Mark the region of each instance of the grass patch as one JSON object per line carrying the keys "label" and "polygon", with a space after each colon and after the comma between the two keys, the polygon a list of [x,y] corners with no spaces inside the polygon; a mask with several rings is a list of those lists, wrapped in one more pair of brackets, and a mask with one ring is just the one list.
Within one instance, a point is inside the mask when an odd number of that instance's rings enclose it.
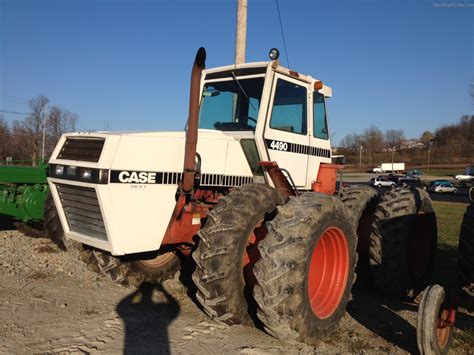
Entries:
{"label": "grass patch", "polygon": [[438,244],[444,248],[457,248],[459,240],[459,236],[461,228],[462,219],[468,204],[433,201],[433,206],[436,212],[438,231]]}
{"label": "grass patch", "polygon": [[463,169],[455,168],[450,169],[446,168],[448,169],[430,169],[429,172],[426,170],[424,170],[425,173],[434,176],[441,177],[448,176],[452,177],[463,172]]}
{"label": "grass patch", "polygon": [[436,258],[436,263],[433,277],[434,281],[446,287],[454,287],[457,283],[457,276],[458,272],[457,265],[457,251],[462,220],[467,204],[459,203],[443,202],[433,201],[433,206],[436,212],[438,232],[438,248]]}

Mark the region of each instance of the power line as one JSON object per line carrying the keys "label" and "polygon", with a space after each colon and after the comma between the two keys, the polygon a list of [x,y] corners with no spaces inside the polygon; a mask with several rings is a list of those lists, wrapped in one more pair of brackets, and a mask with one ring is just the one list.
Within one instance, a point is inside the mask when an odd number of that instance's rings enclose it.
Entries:
{"label": "power line", "polygon": [[4,110],[0,110],[0,113],[8,113],[12,114],[25,115],[29,115],[30,113],[21,112],[13,111]]}
{"label": "power line", "polygon": [[290,65],[287,48],[285,39],[283,26],[281,16],[279,4],[278,0],[275,0],[278,14],[282,37],[284,46],[285,54],[288,66],[288,68],[292,67]]}

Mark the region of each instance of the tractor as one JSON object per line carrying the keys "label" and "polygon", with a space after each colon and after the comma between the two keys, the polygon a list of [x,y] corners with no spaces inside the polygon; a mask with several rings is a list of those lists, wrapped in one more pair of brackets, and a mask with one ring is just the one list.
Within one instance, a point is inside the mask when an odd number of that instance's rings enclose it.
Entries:
{"label": "tractor", "polygon": [[336,189],[338,172],[343,167],[332,162],[326,102],[332,95],[332,89],[320,80],[284,67],[279,63],[277,49],[270,50],[270,61],[232,65],[205,70],[205,49],[199,48],[192,69],[188,120],[185,132],[83,132],[64,134],[51,155],[48,181],[52,194],[45,207],[45,221],[48,231],[83,260],[96,266],[118,284],[136,286],[144,282],[158,282],[175,275],[181,256],[192,256],[196,266],[192,276],[197,291],[196,297],[205,312],[217,321],[229,324],[251,324],[258,318],[268,333],[288,342],[301,341],[314,345],[336,328],[350,299],[356,268],[367,271],[377,289],[392,296],[412,297],[425,287],[431,273],[436,245],[436,221],[428,195],[420,189],[394,189],[382,196],[368,186]]}
{"label": "tractor", "polygon": [[43,206],[49,190],[47,182],[47,175],[48,165],[43,161],[39,161],[36,166],[18,165],[28,163],[25,161],[10,161],[6,162],[2,162],[0,166],[0,215],[4,215],[15,220],[32,225],[40,225],[43,215]]}

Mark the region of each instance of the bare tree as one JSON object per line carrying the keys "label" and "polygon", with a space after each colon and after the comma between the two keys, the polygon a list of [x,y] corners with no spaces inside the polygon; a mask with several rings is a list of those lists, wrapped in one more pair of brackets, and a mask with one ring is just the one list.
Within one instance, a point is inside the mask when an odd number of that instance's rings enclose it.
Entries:
{"label": "bare tree", "polygon": [[404,134],[403,130],[399,130],[391,129],[386,131],[384,135],[386,147],[389,148],[393,149],[393,147],[401,146],[400,145],[401,143],[404,138]]}
{"label": "bare tree", "polygon": [[8,156],[10,144],[10,136],[9,127],[7,123],[4,119],[3,115],[0,115],[0,160],[4,160]]}
{"label": "bare tree", "polygon": [[67,110],[61,108],[57,106],[53,106],[49,113],[49,117],[47,123],[48,138],[47,141],[47,151],[49,155],[51,153],[62,134],[67,133],[65,132],[75,131],[78,119],[78,115]]}
{"label": "bare tree", "polygon": [[31,137],[30,133],[26,129],[24,121],[17,121],[15,120],[12,125],[11,132],[10,146],[12,154],[14,160],[26,160],[31,158],[31,153],[33,145],[31,141]]}
{"label": "bare tree", "polygon": [[45,95],[41,94],[34,98],[28,102],[31,112],[25,120],[24,125],[26,132],[29,136],[30,157],[34,165],[40,155],[41,139],[43,127],[43,122],[45,110],[49,100]]}
{"label": "bare tree", "polygon": [[374,162],[375,153],[380,151],[383,146],[384,140],[384,136],[381,130],[375,126],[372,126],[365,130],[363,136],[365,143],[366,149],[366,153],[370,163]]}
{"label": "bare tree", "polygon": [[358,134],[353,133],[345,136],[340,142],[340,146],[345,149],[353,151],[357,151],[360,147],[360,146],[365,144],[365,143],[362,136]]}

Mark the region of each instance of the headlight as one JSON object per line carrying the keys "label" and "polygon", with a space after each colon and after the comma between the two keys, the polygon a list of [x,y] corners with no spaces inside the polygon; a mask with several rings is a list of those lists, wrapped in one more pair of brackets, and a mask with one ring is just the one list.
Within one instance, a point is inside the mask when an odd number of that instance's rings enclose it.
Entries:
{"label": "headlight", "polygon": [[84,169],[81,174],[81,176],[83,179],[87,179],[90,180],[92,175],[92,171],[89,169]]}
{"label": "headlight", "polygon": [[101,169],[99,172],[99,181],[97,181],[101,184],[107,184],[108,182],[109,174],[108,170],[104,169]]}
{"label": "headlight", "polygon": [[64,166],[60,165],[57,165],[55,169],[55,175],[58,176],[63,175],[64,171]]}
{"label": "headlight", "polygon": [[68,166],[66,170],[66,174],[69,176],[75,176],[76,174],[76,170],[77,170],[76,166]]}

